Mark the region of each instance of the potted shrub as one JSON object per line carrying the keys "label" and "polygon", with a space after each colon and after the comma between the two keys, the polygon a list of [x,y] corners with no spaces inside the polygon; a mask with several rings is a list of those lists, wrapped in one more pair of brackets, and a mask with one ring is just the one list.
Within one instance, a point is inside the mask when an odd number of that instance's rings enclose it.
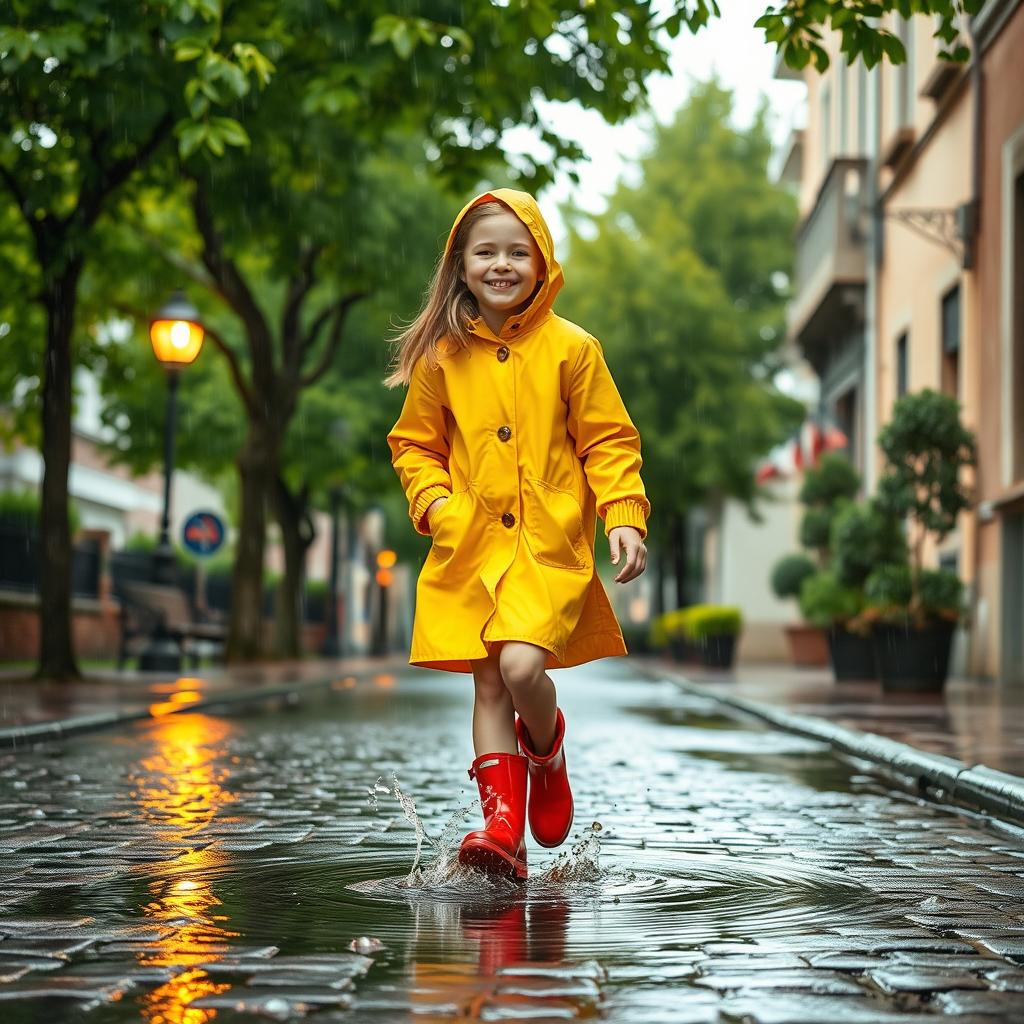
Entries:
{"label": "potted shrub", "polygon": [[[771,583],[774,591],[779,598],[799,598],[803,581],[819,569],[827,569],[831,561],[831,532],[835,518],[853,499],[860,487],[860,476],[844,455],[832,452],[822,455],[816,466],[806,471],[798,498],[805,507],[799,529],[800,545],[810,554],[785,556],[774,567]],[[829,648],[825,628],[806,622],[800,625],[786,626],[786,632],[793,664],[809,666],[823,666],[829,664]]]}
{"label": "potted shrub", "polygon": [[923,568],[924,548],[929,535],[938,543],[954,528],[958,514],[970,504],[960,477],[964,467],[977,464],[975,436],[959,422],[959,403],[950,396],[928,389],[902,396],[894,405],[892,418],[880,431],[878,443],[886,457],[887,469],[879,483],[878,503],[885,511],[908,522],[910,562],[891,562],[874,568],[865,583],[871,632],[883,690],[940,693],[946,683],[953,630],[962,614],[962,582],[954,573]]}
{"label": "potted shrub", "polygon": [[[784,626],[792,663],[799,666],[815,666],[827,664],[828,653],[823,630],[816,625],[805,621],[801,623],[791,623]],[[814,561],[807,554],[793,553],[782,557],[774,566],[771,577],[771,586],[776,596],[783,600],[799,598],[803,581],[817,572]]]}
{"label": "potted shrub", "polygon": [[683,608],[685,636],[699,650],[702,663],[708,667],[727,668],[734,664],[737,638],[742,628],[742,612],[738,607],[706,604],[699,604]]}
{"label": "potted shrub", "polygon": [[685,609],[675,609],[658,615],[652,620],[649,633],[650,646],[660,651],[669,650],[675,662],[683,662],[692,659],[693,653],[684,635],[683,620]]}
{"label": "potted shrub", "polygon": [[829,658],[835,681],[871,679],[877,678],[872,645],[869,634],[852,630],[849,625],[864,610],[864,592],[857,588],[844,585],[833,570],[821,570],[804,580],[799,599],[801,614],[808,620],[826,631]]}
{"label": "potted shrub", "polygon": [[829,651],[835,679],[874,679],[878,677],[869,622],[862,617],[866,606],[865,583],[873,568],[880,564],[905,562],[907,555],[906,542],[898,519],[873,499],[863,503],[846,505],[836,516],[831,533],[832,565],[836,585],[847,593],[843,596],[828,590],[830,583],[821,583],[822,590],[809,596],[810,602],[818,604],[821,619],[830,605],[833,613],[828,629]]}

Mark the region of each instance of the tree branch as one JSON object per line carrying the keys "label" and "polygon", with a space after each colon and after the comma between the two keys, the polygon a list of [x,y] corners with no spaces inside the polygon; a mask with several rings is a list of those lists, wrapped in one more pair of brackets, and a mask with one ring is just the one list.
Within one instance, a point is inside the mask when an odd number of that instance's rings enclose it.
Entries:
{"label": "tree branch", "polygon": [[[79,198],[75,214],[87,228],[94,224],[102,209],[104,200],[122,184],[132,173],[143,165],[162,142],[173,126],[174,120],[169,109],[157,122],[148,138],[132,153],[120,158],[101,171],[94,189],[84,189]],[[102,167],[100,153],[93,153],[94,159]]]}
{"label": "tree branch", "polygon": [[341,338],[344,322],[351,307],[370,293],[366,291],[361,291],[348,294],[339,301],[334,308],[334,318],[328,340],[319,360],[310,372],[300,377],[299,382],[300,387],[305,388],[310,386],[320,379],[330,366],[334,358]]}
{"label": "tree branch", "polygon": [[218,332],[204,325],[205,333],[226,359],[235,386],[247,409],[251,414],[256,411],[255,399],[250,386],[245,381],[241,367],[236,354]]}
{"label": "tree branch", "polygon": [[285,359],[293,376],[297,373],[305,350],[300,336],[299,323],[302,304],[315,282],[315,264],[323,247],[316,245],[311,245],[302,256],[299,273],[291,279],[282,317],[281,338]]}
{"label": "tree branch", "polygon": [[201,267],[185,258],[166,249],[162,240],[143,227],[133,224],[132,228],[141,241],[171,267],[213,294],[223,301],[227,301],[221,292],[216,281]]}
{"label": "tree branch", "polygon": [[0,175],[3,179],[9,192],[13,195],[22,216],[33,235],[37,248],[37,253],[42,257],[44,249],[44,223],[32,216],[28,206],[27,198],[13,173],[7,168],[0,164]]}
{"label": "tree branch", "polygon": [[215,224],[206,189],[198,177],[192,176],[195,184],[192,202],[196,225],[203,240],[203,262],[224,298],[244,322],[251,354],[253,385],[260,394],[271,395],[274,386],[273,346],[269,326],[249,287],[234,261],[225,254],[222,240]]}

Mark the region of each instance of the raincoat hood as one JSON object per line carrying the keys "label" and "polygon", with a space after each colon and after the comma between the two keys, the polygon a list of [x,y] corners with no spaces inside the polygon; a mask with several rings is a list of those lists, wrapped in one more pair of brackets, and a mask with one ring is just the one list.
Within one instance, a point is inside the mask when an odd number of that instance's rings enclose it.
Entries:
{"label": "raincoat hood", "polygon": [[[564,284],[564,276],[560,265],[555,257],[552,236],[536,200],[528,193],[510,189],[503,188],[483,193],[472,199],[460,212],[454,222],[445,247],[445,255],[450,254],[459,225],[472,208],[483,203],[496,200],[508,207],[526,226],[537,245],[545,265],[544,278],[528,308],[515,318],[521,326],[520,333],[525,333],[545,320],[550,312],[554,301]],[[483,323],[481,316],[470,321],[470,329],[476,331]]]}

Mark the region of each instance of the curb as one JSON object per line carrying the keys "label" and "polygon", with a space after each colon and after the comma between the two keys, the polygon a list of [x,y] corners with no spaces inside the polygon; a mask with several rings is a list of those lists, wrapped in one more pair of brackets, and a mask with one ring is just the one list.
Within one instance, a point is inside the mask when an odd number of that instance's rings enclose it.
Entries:
{"label": "curb", "polygon": [[835,750],[881,766],[910,782],[920,795],[935,799],[940,795],[974,809],[983,810],[1019,825],[1024,825],[1024,778],[978,764],[971,766],[957,759],[924,751],[877,734],[839,725],[815,716],[786,711],[754,700],[726,694],[656,668],[648,672],[655,678],[670,682],[685,692],[709,699],[758,718],[780,729],[827,743]]}
{"label": "curb", "polygon": [[141,720],[155,720],[176,714],[253,705],[284,698],[287,703],[297,703],[304,695],[321,690],[331,690],[336,676],[327,678],[302,681],[260,690],[233,690],[185,704],[157,715],[147,708],[114,712],[106,712],[0,730],[0,750],[18,750],[43,742],[58,740],[74,735],[106,729]]}

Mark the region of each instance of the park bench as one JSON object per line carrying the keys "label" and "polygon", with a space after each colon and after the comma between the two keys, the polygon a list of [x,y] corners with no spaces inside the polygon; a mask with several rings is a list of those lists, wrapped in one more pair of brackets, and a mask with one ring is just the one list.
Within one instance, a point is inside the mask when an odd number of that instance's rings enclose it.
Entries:
{"label": "park bench", "polygon": [[198,667],[201,654],[208,653],[214,656],[223,656],[227,635],[227,627],[223,622],[196,618],[186,595],[179,587],[143,582],[126,582],[117,587],[120,599],[121,639],[118,656],[118,670],[122,669],[128,655],[141,653],[152,637],[159,632],[175,641],[181,649],[183,656],[190,658],[193,667]]}

